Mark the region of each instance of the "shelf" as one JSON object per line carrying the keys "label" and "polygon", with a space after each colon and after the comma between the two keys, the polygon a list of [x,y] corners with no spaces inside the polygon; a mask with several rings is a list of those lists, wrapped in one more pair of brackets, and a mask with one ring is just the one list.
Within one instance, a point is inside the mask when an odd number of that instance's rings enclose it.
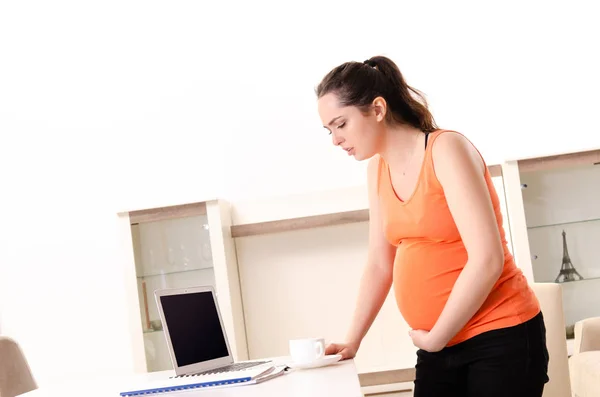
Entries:
{"label": "shelf", "polygon": [[528,159],[518,160],[518,164],[520,172],[532,172],[557,168],[583,166],[588,165],[596,165],[600,163],[600,150],[591,150],[582,152],[564,154],[552,156],[540,157]]}
{"label": "shelf", "polygon": [[600,219],[587,219],[589,220],[574,221],[558,223],[541,225],[533,226],[528,226],[527,229],[530,230],[544,228],[559,226],[588,223],[598,221],[600,221]]}
{"label": "shelf", "polygon": [[162,328],[161,330],[144,330],[143,332],[144,334],[161,333],[163,332]]}
{"label": "shelf", "polygon": [[415,368],[407,368],[405,369],[397,369],[382,371],[359,373],[359,380],[361,387],[364,387],[377,385],[398,383],[411,382],[415,379]]}
{"label": "shelf", "polygon": [[213,270],[213,267],[206,267],[204,268],[196,268],[184,270],[166,272],[162,273],[158,273],[145,275],[138,275],[137,277],[138,279],[168,275],[198,271],[207,270]]}
{"label": "shelf", "polygon": [[595,276],[597,277],[593,277],[585,278],[581,280],[570,281],[564,282],[556,282],[553,280],[548,280],[544,281],[536,280],[536,282],[541,283],[552,283],[560,285],[564,285],[581,283],[586,281],[595,280],[600,280],[600,276]]}
{"label": "shelf", "polygon": [[580,283],[587,281],[594,280],[600,280],[600,276],[596,276],[598,277],[583,278],[585,279],[572,281],[557,283],[559,282],[550,281],[552,282],[561,285],[573,284]]}
{"label": "shelf", "polygon": [[369,212],[367,208],[359,210],[325,214],[312,216],[283,219],[280,220],[236,225],[231,226],[231,234],[234,238],[298,230],[321,227],[361,222],[365,222],[369,220]]}

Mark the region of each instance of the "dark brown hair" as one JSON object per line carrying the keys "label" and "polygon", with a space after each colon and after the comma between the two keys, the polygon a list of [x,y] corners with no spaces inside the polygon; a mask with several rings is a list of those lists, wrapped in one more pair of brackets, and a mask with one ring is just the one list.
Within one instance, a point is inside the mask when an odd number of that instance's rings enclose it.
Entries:
{"label": "dark brown hair", "polygon": [[363,62],[347,62],[331,70],[323,79],[316,89],[318,99],[330,92],[336,94],[342,106],[355,106],[364,111],[368,110],[375,98],[380,97],[384,98],[387,103],[388,111],[385,119],[390,123],[397,123],[410,125],[424,132],[432,132],[438,128],[431,113],[428,109],[426,100],[420,92],[407,85],[397,65],[387,57],[381,56],[375,56]]}

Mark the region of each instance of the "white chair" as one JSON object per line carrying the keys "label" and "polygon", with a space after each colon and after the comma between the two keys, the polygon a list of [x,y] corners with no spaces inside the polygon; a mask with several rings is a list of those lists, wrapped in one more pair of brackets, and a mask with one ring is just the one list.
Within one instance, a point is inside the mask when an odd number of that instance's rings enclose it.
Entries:
{"label": "white chair", "polygon": [[33,377],[29,366],[19,345],[11,338],[4,336],[0,336],[0,397],[13,397],[37,389],[37,385]]}
{"label": "white chair", "polygon": [[578,397],[595,397],[600,396],[600,317],[594,317],[582,320],[575,324],[575,339],[573,355],[569,358],[569,363],[573,396]]}
{"label": "white chair", "polygon": [[531,286],[540,303],[545,320],[547,345],[550,359],[548,373],[550,380],[545,386],[543,397],[571,397],[571,389],[566,338],[562,293],[562,288],[560,284],[550,283],[533,283]]}

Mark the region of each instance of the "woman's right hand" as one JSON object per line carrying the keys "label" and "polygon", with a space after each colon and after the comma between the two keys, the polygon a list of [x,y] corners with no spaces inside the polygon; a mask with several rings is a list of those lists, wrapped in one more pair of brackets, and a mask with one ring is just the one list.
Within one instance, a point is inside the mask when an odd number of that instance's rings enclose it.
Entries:
{"label": "woman's right hand", "polygon": [[332,343],[327,346],[325,350],[325,355],[334,355],[338,354],[342,355],[342,360],[351,359],[356,356],[359,347],[354,344],[348,343]]}

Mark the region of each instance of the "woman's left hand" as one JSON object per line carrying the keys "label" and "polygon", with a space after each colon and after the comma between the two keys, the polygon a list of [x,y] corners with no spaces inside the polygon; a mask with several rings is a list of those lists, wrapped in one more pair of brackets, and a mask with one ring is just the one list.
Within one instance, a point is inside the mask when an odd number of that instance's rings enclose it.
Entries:
{"label": "woman's left hand", "polygon": [[428,352],[437,352],[443,349],[446,344],[442,341],[436,339],[433,334],[428,331],[420,330],[410,330],[409,333],[414,345],[419,348]]}

